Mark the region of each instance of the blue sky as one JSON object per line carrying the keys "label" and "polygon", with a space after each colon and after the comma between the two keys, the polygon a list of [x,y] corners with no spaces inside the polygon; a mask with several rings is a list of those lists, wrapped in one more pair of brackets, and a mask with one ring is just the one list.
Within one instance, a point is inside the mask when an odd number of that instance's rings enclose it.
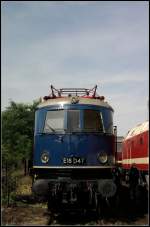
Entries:
{"label": "blue sky", "polygon": [[110,1],[106,2],[102,1],[75,2],[35,1],[36,2],[16,1],[3,1],[1,6],[2,32],[2,110],[9,105],[9,99],[17,102],[32,103],[32,101],[49,93],[49,85],[52,84],[57,88],[66,87],[83,87],[92,88],[96,83],[98,86],[98,93],[105,96],[107,100],[114,109],[114,122],[118,127],[118,135],[125,135],[128,130],[136,125],[148,119],[149,81],[149,54],[148,5],[148,1]]}

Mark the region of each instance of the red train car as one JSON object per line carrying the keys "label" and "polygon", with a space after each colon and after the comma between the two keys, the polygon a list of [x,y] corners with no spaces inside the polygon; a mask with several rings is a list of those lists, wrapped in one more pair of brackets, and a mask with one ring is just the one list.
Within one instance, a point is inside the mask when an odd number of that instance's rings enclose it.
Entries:
{"label": "red train car", "polygon": [[148,178],[149,160],[149,143],[148,139],[149,131],[149,123],[147,120],[146,122],[139,124],[135,127],[130,130],[129,130],[122,143],[122,147],[121,151],[122,157],[122,168],[126,170],[129,170],[134,163],[138,169],[145,177],[147,182],[148,182]]}

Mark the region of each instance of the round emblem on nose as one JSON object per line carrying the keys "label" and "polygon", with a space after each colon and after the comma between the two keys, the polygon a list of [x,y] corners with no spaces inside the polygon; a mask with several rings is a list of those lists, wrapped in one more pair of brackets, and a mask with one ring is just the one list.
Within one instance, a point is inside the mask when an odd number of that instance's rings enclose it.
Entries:
{"label": "round emblem on nose", "polygon": [[72,96],[71,103],[74,104],[75,104],[79,102],[79,100],[77,96],[73,97]]}

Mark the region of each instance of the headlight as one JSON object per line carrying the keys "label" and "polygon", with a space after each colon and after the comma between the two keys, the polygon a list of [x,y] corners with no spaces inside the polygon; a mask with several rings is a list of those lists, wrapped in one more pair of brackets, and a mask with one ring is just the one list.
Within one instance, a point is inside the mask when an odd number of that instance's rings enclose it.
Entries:
{"label": "headlight", "polygon": [[41,156],[41,159],[42,163],[48,163],[49,159],[49,153],[47,152],[43,152]]}
{"label": "headlight", "polygon": [[103,164],[107,162],[108,158],[107,153],[102,151],[102,152],[98,154],[98,160]]}

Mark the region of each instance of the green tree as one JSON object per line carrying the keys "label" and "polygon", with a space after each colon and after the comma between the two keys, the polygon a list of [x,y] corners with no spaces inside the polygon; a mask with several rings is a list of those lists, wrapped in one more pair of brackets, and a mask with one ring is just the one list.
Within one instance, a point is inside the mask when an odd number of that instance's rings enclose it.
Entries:
{"label": "green tree", "polygon": [[22,160],[30,159],[32,156],[33,143],[34,127],[34,116],[35,110],[39,102],[40,101],[34,101],[32,105],[29,105],[21,103],[18,104],[12,101],[10,104],[10,106],[6,108],[6,110],[2,112],[2,163],[8,161],[6,162],[14,166],[18,167],[18,166]]}
{"label": "green tree", "polygon": [[28,160],[31,160],[32,156],[33,145],[34,125],[34,115],[36,108],[40,101],[34,101],[32,105],[29,105],[21,103],[17,103],[13,102],[10,102],[10,106],[6,108],[6,110],[2,112],[2,189],[3,193],[2,198],[2,202],[7,203],[7,206],[9,206],[12,193],[14,192],[17,185],[17,180],[20,176],[20,169],[23,170],[22,163],[24,163],[24,172],[26,176],[28,169]]}

